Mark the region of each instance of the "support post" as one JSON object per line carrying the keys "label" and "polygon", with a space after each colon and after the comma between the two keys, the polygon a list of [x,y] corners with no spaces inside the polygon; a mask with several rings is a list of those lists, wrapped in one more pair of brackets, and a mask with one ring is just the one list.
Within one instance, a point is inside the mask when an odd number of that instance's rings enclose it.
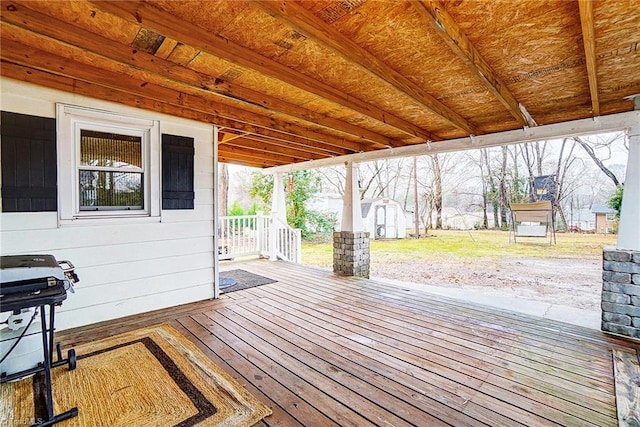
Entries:
{"label": "support post", "polygon": [[[624,184],[624,190],[619,222],[617,246],[618,249],[623,249],[640,251],[640,122],[628,130],[629,153]],[[640,97],[635,97],[636,109],[640,109]]]}
{"label": "support post", "polygon": [[277,260],[276,242],[280,233],[281,224],[286,224],[286,203],[283,177],[284,173],[274,173],[271,216],[270,221],[269,246],[270,258],[271,262]]}
{"label": "support post", "polygon": [[345,191],[343,201],[343,213],[340,231],[333,234],[334,246],[334,258],[333,269],[335,273],[347,276],[369,277],[370,256],[369,233],[364,231],[364,225],[362,217],[358,179],[358,167],[350,161],[345,163],[346,171]]}
{"label": "support post", "polygon": [[214,299],[219,298],[220,293],[219,280],[220,276],[219,265],[220,252],[219,247],[219,232],[220,228],[219,209],[219,189],[218,152],[219,130],[218,126],[214,126],[213,129],[213,185],[213,228],[213,263]]}
{"label": "support post", "polygon": [[[604,247],[603,253],[602,319],[601,330],[634,338],[640,338],[640,119],[635,125],[631,126],[627,135],[629,139],[629,154],[625,179],[623,198],[620,214],[617,247]],[[636,96],[634,100],[636,110],[640,110],[640,96]]]}

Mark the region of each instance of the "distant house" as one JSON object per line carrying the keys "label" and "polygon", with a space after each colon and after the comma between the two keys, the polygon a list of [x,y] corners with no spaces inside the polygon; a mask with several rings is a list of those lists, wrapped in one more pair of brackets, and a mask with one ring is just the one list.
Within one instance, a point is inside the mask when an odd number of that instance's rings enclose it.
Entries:
{"label": "distant house", "polygon": [[577,232],[596,232],[595,218],[591,209],[587,208],[582,208],[578,209],[571,209],[567,214],[567,219],[570,230]]}
{"label": "distant house", "polygon": [[591,211],[595,216],[595,232],[605,234],[612,233],[614,232],[617,220],[615,210],[605,205],[593,205]]}

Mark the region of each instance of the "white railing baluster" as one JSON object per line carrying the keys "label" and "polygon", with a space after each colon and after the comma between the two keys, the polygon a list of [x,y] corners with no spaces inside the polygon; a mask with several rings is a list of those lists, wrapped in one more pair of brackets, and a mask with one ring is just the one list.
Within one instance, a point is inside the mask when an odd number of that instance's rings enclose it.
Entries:
{"label": "white railing baluster", "polygon": [[[221,260],[253,255],[262,256],[270,256],[270,241],[274,244],[277,258],[299,263],[301,262],[301,230],[291,228],[288,224],[278,221],[270,227],[271,218],[260,213],[256,215],[228,216],[220,217],[218,234],[219,238],[219,255]],[[271,232],[275,233],[271,241],[269,236]]]}

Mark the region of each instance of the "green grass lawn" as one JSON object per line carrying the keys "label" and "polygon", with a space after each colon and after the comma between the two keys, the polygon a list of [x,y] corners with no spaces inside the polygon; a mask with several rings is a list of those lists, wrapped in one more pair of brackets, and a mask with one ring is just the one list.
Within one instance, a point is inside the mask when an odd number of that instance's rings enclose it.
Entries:
{"label": "green grass lawn", "polygon": [[[436,230],[431,232],[428,238],[391,240],[371,240],[371,253],[387,255],[397,261],[408,260],[428,260],[451,259],[468,260],[476,258],[503,258],[532,257],[561,259],[566,258],[598,259],[601,255],[603,246],[615,245],[617,235],[571,234],[560,233],[556,235],[557,245],[548,245],[548,238],[519,238],[517,244],[509,242],[508,232],[483,230],[464,231],[444,230]],[[303,243],[302,252],[302,260],[304,264],[328,267],[332,266],[333,248],[332,244]]]}

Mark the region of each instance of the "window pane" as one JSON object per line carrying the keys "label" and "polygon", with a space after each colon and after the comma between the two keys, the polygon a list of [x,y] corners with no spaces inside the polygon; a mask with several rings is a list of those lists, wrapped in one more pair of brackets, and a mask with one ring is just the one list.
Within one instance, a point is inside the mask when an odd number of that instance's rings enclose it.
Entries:
{"label": "window pane", "polygon": [[82,129],[81,132],[80,165],[86,166],[103,167],[112,167],[116,168],[125,167],[135,167],[142,168],[142,138],[138,136],[133,136],[86,130]]}
{"label": "window pane", "polygon": [[80,210],[106,210],[115,208],[120,209],[143,209],[143,174],[139,173],[81,170],[79,175],[80,183]]}

